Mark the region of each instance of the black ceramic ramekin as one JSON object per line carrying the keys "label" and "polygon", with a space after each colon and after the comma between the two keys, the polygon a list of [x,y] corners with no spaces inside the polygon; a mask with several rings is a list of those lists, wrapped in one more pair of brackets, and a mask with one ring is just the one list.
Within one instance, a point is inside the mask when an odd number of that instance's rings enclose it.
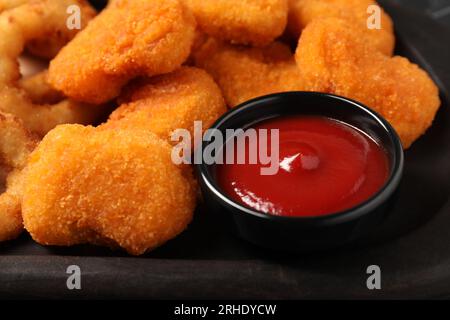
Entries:
{"label": "black ceramic ramekin", "polygon": [[[384,218],[389,206],[395,198],[394,194],[402,177],[404,162],[404,156],[400,139],[390,124],[379,115],[358,102],[334,95],[310,92],[288,92],[258,98],[247,102],[225,114],[212,127],[224,133],[226,129],[245,129],[261,121],[276,117],[294,115],[311,115],[322,116],[342,121],[362,130],[376,141],[387,151],[390,167],[389,177],[383,188],[369,200],[349,210],[320,217],[286,217],[269,215],[244,206],[232,200],[222,191],[215,178],[215,165],[200,164],[196,167],[205,202],[209,210],[209,214],[213,214],[226,223],[242,238],[254,244],[271,249],[295,252],[301,252],[325,249],[345,244],[366,234]],[[204,141],[211,140],[206,134]],[[207,146],[205,141],[203,149]]]}

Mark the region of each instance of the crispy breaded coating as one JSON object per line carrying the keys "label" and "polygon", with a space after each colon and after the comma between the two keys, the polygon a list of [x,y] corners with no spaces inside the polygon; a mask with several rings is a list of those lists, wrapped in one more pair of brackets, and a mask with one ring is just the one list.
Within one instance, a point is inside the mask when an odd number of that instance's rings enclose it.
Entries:
{"label": "crispy breaded coating", "polygon": [[361,102],[380,113],[393,125],[399,134],[406,149],[430,127],[440,105],[439,92],[438,88],[426,72],[405,58],[397,56],[392,58],[374,50],[356,30],[351,30],[345,20],[330,18],[314,21],[304,30],[296,54],[297,62],[308,85],[313,90],[341,95]]}
{"label": "crispy breaded coating", "polygon": [[26,164],[29,155],[36,146],[37,141],[25,128],[20,120],[11,115],[0,112],[0,174],[2,178],[0,182],[0,186],[3,190],[3,185],[6,184],[6,189],[0,193],[0,242],[15,239],[23,230],[23,226],[21,212],[21,196],[22,182],[21,177],[22,171]]}
{"label": "crispy breaded coating", "polygon": [[194,121],[201,121],[204,130],[208,129],[219,117],[227,111],[221,91],[210,75],[203,70],[192,67],[183,67],[169,74],[147,79],[142,79],[131,84],[124,92],[119,100],[123,103],[111,116],[105,127],[120,129],[127,128],[141,128],[150,130],[163,139],[170,141],[171,133],[177,129],[188,129],[193,137],[194,133]]}
{"label": "crispy breaded coating", "polygon": [[314,20],[324,18],[340,18],[349,21],[349,29],[358,29],[366,41],[370,43],[381,52],[387,55],[392,55],[394,50],[395,40],[392,21],[388,14],[386,14],[380,6],[381,14],[380,18],[381,25],[381,29],[368,29],[368,21],[372,14],[368,12],[369,6],[377,5],[376,1],[372,0],[289,0],[289,9],[288,30],[293,37],[298,38],[305,27]]}
{"label": "crispy breaded coating", "polygon": [[192,174],[186,167],[179,167],[171,162],[171,146],[147,130],[132,129],[114,130],[98,129],[76,125],[62,125],[50,132],[31,156],[26,172],[23,199],[23,215],[25,228],[38,243],[45,245],[67,246],[84,243],[105,244],[121,247],[133,255],[140,255],[161,245],[181,233],[191,221],[196,202],[196,190]]}
{"label": "crispy breaded coating", "polygon": [[180,66],[189,56],[195,33],[195,21],[191,12],[177,0],[117,0],[112,2],[81,32],[65,47],[51,63],[49,71],[49,81],[54,87],[70,97],[80,101],[98,104],[103,103],[118,96],[122,87],[130,80],[138,76],[152,76],[171,72]]}
{"label": "crispy breaded coating", "polygon": [[257,46],[264,46],[269,44],[284,32],[287,22],[287,17],[288,11],[287,0],[242,0],[238,1],[234,0],[183,0],[193,12],[200,29],[208,35],[233,43]]}
{"label": "crispy breaded coating", "polygon": [[228,45],[211,38],[203,46],[195,55],[195,61],[197,66],[202,68],[212,75],[221,88],[228,106],[234,107],[250,99],[269,94],[289,91],[306,90],[301,73],[295,62],[294,56],[289,47],[279,42],[275,42],[264,48],[252,48]]}

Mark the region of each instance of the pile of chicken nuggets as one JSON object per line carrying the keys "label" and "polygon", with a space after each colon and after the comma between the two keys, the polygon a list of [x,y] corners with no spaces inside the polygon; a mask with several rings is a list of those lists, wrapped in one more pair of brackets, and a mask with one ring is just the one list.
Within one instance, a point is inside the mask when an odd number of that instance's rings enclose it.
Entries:
{"label": "pile of chicken nuggets", "polygon": [[[288,91],[316,91],[337,94],[360,101],[383,115],[396,128],[406,149],[430,127],[440,105],[438,89],[426,72],[404,58],[393,55],[395,40],[392,20],[373,0],[111,0],[106,8],[98,14],[86,0],[0,0],[0,173],[7,186],[0,198],[0,241],[15,239],[25,228],[34,240],[42,245],[67,246],[87,243],[123,249],[133,255],[141,255],[161,245],[180,234],[192,220],[198,197],[196,181],[190,166],[174,164],[171,159],[172,146],[171,133],[178,129],[194,130],[194,121],[201,121],[205,130],[229,109],[257,96]],[[48,69],[28,77],[21,77],[18,60],[23,51],[49,60]],[[81,30],[68,30],[66,24],[69,5],[80,9]],[[369,9],[379,9],[380,28],[368,28]]]}

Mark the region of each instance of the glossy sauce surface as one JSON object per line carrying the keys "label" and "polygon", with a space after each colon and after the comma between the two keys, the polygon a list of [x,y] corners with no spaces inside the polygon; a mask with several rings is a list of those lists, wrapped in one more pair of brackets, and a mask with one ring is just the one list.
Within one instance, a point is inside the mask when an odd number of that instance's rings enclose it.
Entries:
{"label": "glossy sauce surface", "polygon": [[[234,201],[261,212],[274,215],[310,217],[328,215],[352,208],[364,202],[381,190],[389,175],[389,166],[386,151],[364,133],[344,123],[323,117],[305,116],[276,118],[259,123],[251,128],[258,129],[279,129],[279,171],[274,175],[261,175],[261,168],[268,165],[254,164],[229,164],[217,165],[216,177],[221,189]],[[268,146],[270,155],[270,134]],[[249,144],[244,145],[248,152]]]}

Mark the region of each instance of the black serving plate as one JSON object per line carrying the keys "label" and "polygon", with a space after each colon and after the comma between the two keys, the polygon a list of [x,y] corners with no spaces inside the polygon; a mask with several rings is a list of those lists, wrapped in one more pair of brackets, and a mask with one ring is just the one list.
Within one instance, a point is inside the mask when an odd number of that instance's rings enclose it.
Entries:
{"label": "black serving plate", "polygon": [[[305,299],[316,298],[450,298],[450,99],[450,31],[424,15],[404,7],[393,5],[391,1],[380,1],[396,22],[398,41],[398,53],[408,57],[429,71],[441,88],[443,103],[434,125],[406,154],[405,173],[398,198],[385,223],[356,244],[331,251],[305,255],[283,255],[256,248],[232,236],[214,219],[214,215],[200,207],[193,223],[185,233],[161,248],[141,258],[131,258],[120,252],[112,252],[107,249],[84,246],[69,248],[50,248],[39,246],[24,234],[20,239],[0,245],[0,298],[199,298]],[[68,265],[79,265],[82,273],[82,290],[68,290],[66,286]],[[369,265],[378,265],[381,269],[382,290],[368,290],[366,284],[367,277],[366,270]]]}

